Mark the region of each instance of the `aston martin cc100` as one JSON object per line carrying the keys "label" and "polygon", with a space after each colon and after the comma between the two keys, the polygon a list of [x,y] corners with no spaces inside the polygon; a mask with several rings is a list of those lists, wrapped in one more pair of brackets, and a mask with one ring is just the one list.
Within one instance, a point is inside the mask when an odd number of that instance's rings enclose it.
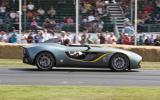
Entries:
{"label": "aston martin cc100", "polygon": [[113,70],[114,71],[125,71],[129,69],[135,69],[140,68],[140,64],[142,60],[142,57],[139,55],[133,52],[116,48],[106,47],[95,47],[88,45],[69,45],[67,46],[55,43],[43,43],[41,44],[36,44],[28,46],[23,46],[23,63],[29,64],[32,65],[36,65],[39,70],[47,71],[52,69],[54,67],[70,67],[93,68],[109,68]]}

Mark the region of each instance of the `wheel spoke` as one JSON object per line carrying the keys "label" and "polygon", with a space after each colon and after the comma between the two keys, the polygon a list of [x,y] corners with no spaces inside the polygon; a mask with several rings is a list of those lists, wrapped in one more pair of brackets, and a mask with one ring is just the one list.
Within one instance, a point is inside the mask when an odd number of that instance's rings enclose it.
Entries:
{"label": "wheel spoke", "polygon": [[51,55],[46,53],[43,53],[39,54],[39,55],[37,59],[37,64],[38,68],[45,70],[51,69],[53,66],[53,59]]}
{"label": "wheel spoke", "polygon": [[115,55],[114,57],[113,55],[111,66],[112,64],[112,68],[117,71],[121,71],[125,70],[128,66],[129,65],[128,61],[126,57],[122,55]]}

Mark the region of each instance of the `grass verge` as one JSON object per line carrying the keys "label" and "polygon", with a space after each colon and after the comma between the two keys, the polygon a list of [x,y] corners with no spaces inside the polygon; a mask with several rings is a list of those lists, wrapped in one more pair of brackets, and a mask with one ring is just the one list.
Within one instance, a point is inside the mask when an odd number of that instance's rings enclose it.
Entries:
{"label": "grass verge", "polygon": [[81,86],[77,87],[79,86],[5,86],[1,85],[0,88],[0,100],[159,100],[160,98],[160,87],[101,87]]}
{"label": "grass verge", "polygon": [[[8,68],[12,67],[10,68],[19,67],[32,67],[34,66],[27,65],[22,63],[22,60],[18,59],[0,59],[0,67],[3,68],[4,66],[4,68],[8,67],[6,68],[10,67]],[[142,64],[141,64],[143,69],[159,69],[160,71],[160,62],[142,62]]]}
{"label": "grass verge", "polygon": [[33,67],[30,65],[25,64],[21,61],[23,60],[17,59],[0,59],[0,65],[1,69],[3,66],[4,68],[7,67],[27,67],[25,66],[29,67]]}
{"label": "grass verge", "polygon": [[145,69],[159,69],[160,71],[160,62],[142,62],[142,68]]}

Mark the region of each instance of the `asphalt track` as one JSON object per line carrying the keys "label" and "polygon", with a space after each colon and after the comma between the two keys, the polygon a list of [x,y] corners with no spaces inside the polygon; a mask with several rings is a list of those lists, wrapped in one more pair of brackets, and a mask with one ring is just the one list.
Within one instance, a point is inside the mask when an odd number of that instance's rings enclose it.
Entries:
{"label": "asphalt track", "polygon": [[63,68],[55,69],[51,71],[38,71],[37,69],[31,68],[26,68],[28,67],[24,68],[0,68],[0,84],[11,85],[63,85],[86,86],[90,85],[97,86],[160,86],[160,70],[136,70],[124,72],[111,72],[110,70],[98,69],[65,69]]}

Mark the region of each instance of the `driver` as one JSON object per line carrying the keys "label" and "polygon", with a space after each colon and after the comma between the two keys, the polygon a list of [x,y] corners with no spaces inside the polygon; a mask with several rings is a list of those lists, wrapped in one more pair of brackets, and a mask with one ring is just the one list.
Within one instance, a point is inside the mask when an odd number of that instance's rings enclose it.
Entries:
{"label": "driver", "polygon": [[76,51],[72,52],[69,52],[70,55],[73,56],[77,57],[82,55],[84,54],[80,51]]}

